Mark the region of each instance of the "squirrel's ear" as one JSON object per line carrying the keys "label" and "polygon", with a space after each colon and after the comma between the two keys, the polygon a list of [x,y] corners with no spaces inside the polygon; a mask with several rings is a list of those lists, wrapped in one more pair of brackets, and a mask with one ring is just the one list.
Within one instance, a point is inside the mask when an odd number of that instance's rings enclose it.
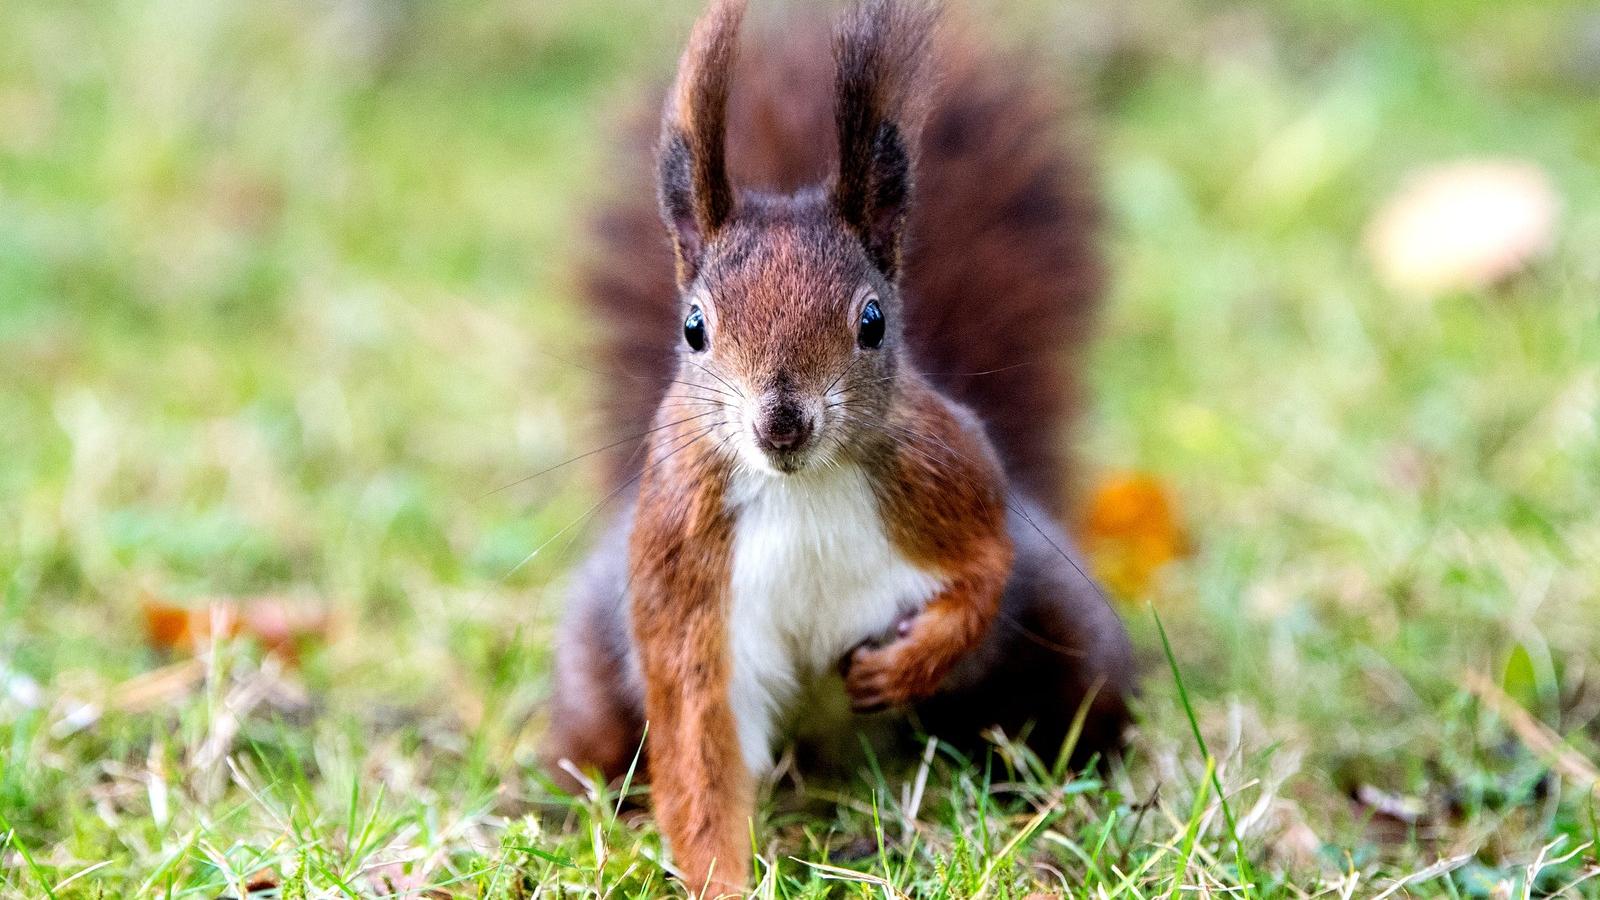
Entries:
{"label": "squirrel's ear", "polygon": [[876,266],[891,280],[897,276],[902,234],[910,206],[913,175],[913,150],[921,122],[920,70],[929,55],[936,10],[915,0],[862,0],[846,13],[834,36],[836,75],[835,121],[840,152],[839,173],[832,192],[836,213],[856,233]]}
{"label": "squirrel's ear", "polygon": [[677,257],[677,272],[680,285],[686,285],[696,277],[706,247],[731,216],[735,201],[726,169],[726,112],[730,85],[736,61],[738,33],[746,0],[714,0],[698,21],[681,60],[675,84],[665,104],[658,158],[658,188],[663,217],[671,230]]}

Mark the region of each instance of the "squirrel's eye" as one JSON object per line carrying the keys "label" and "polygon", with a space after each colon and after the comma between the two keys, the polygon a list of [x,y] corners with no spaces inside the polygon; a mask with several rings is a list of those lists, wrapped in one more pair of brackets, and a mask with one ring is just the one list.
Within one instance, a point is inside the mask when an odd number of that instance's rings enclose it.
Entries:
{"label": "squirrel's eye", "polygon": [[697,306],[693,306],[684,323],[684,336],[687,343],[694,352],[703,352],[707,345],[707,339],[704,316],[702,310]]}
{"label": "squirrel's eye", "polygon": [[859,324],[858,339],[860,345],[865,348],[871,349],[879,347],[884,339],[886,326],[884,316],[877,300],[869,300],[862,311]]}

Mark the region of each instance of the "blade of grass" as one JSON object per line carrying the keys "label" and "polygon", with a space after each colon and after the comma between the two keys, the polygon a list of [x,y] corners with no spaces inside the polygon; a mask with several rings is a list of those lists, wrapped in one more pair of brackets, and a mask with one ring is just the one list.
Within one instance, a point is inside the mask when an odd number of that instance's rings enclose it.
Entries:
{"label": "blade of grass", "polygon": [[978,887],[972,894],[973,900],[978,900],[987,893],[996,869],[1047,820],[1056,811],[1060,804],[1062,798],[1058,795],[1043,807],[994,854],[987,860]]}
{"label": "blade of grass", "polygon": [[[1184,682],[1167,633],[1159,615],[1152,603],[1150,609],[1157,628],[1165,656],[1169,664],[1178,694],[1197,745],[1203,755],[1209,760],[1213,759],[1198,724],[1198,720]],[[1208,765],[1208,774],[1215,790],[1234,846],[1237,871],[1246,897],[1253,896],[1256,879],[1246,859],[1236,821],[1214,765]]]}
{"label": "blade of grass", "polygon": [[1061,745],[1050,774],[1059,783],[1065,776],[1073,754],[1076,750],[1082,734],[1090,707],[1096,698],[1104,683],[1103,679],[1095,682],[1086,693],[1079,705],[1070,724],[1068,732]]}
{"label": "blade of grass", "polygon": [[611,817],[608,827],[614,824],[620,816],[636,773],[642,754],[645,742],[648,738],[649,723],[646,722],[643,727],[640,740],[630,764],[620,785],[617,803]]}
{"label": "blade of grass", "polygon": [[15,848],[21,857],[26,867],[37,881],[49,900],[56,900],[56,895],[49,882],[40,868],[35,861],[26,844],[18,837],[15,829],[4,816],[0,813],[0,828],[5,828],[5,839],[4,844]]}
{"label": "blade of grass", "polygon": [[1206,776],[1202,780],[1191,807],[1191,813],[1188,820],[1168,896],[1172,900],[1181,895],[1184,876],[1187,872],[1203,820],[1215,772],[1215,758],[1208,755],[1206,761]]}
{"label": "blade of grass", "polygon": [[1474,855],[1469,853],[1454,857],[1444,858],[1425,868],[1400,879],[1380,893],[1374,896],[1373,900],[1384,900],[1411,885],[1419,884],[1448,873],[1470,861]]}

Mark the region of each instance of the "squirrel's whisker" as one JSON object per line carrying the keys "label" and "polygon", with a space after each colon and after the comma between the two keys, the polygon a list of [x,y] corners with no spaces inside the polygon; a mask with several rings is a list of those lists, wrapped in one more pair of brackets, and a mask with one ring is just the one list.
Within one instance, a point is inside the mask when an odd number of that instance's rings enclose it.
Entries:
{"label": "squirrel's whisker", "polygon": [[588,451],[480,494],[475,500],[481,500],[494,494],[499,493],[596,454],[640,440],[660,430],[689,422],[715,413],[720,410],[710,410],[655,427]]}
{"label": "squirrel's whisker", "polygon": [[744,392],[739,389],[720,375],[708,368],[697,363],[692,360],[686,360],[691,365],[714,378],[725,386],[741,399],[746,399]]}
{"label": "squirrel's whisker", "polygon": [[665,456],[658,460],[652,465],[645,466],[641,471],[613,489],[573,521],[560,529],[539,545],[501,577],[501,582],[508,579],[534,558],[554,541],[591,516],[609,501],[639,480],[647,472],[657,467],[724,423],[720,422],[707,426],[698,426],[689,439],[677,445]]}
{"label": "squirrel's whisker", "polygon": [[733,399],[743,399],[742,395],[737,395],[708,384],[703,384],[684,381],[677,379],[668,379],[666,383],[680,385],[694,389],[707,391],[715,394]]}
{"label": "squirrel's whisker", "polygon": [[684,408],[707,407],[725,410],[732,406],[728,402],[718,399],[711,399],[673,395],[669,395],[660,406],[660,408]]}
{"label": "squirrel's whisker", "polygon": [[830,383],[822,393],[824,397],[828,396],[841,380],[850,373],[861,359],[859,355],[852,357],[851,361]]}
{"label": "squirrel's whisker", "polygon": [[[536,348],[538,352],[542,353],[549,357],[578,369],[597,375],[606,375],[640,381],[657,381],[656,377],[620,371],[609,368],[597,368],[568,359],[545,348]],[[668,377],[663,382],[667,384],[676,384],[690,388],[706,390],[732,397],[736,395],[708,385],[698,384]],[[738,397],[742,399],[742,394]]]}

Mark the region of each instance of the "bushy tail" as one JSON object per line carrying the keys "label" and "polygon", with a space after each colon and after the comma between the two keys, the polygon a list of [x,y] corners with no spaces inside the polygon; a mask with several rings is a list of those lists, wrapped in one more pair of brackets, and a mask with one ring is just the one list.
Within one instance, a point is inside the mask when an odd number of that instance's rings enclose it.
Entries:
{"label": "bushy tail", "polygon": [[[1087,167],[1065,134],[1063,106],[1027,74],[1033,67],[944,28],[932,52],[934,85],[921,131],[902,275],[912,359],[940,389],[981,416],[1015,486],[1051,506],[1061,503],[1070,480],[1065,449],[1080,390],[1078,375],[1104,281],[1098,245],[1099,208]],[[597,336],[609,368],[633,377],[609,378],[608,417],[614,441],[645,431],[670,375],[678,327],[672,248],[651,187],[653,121],[634,141],[623,201],[602,211],[584,276],[587,291],[600,323]],[[735,76],[728,114],[727,164],[736,185],[791,191],[826,181],[839,155],[834,130],[834,64],[825,24],[805,21],[749,35]],[[624,479],[638,463],[619,453],[615,474]]]}

